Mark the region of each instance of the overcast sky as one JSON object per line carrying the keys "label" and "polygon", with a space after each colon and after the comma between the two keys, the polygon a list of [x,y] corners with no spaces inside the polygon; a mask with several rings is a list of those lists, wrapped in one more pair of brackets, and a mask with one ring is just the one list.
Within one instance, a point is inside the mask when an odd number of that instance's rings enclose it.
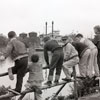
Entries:
{"label": "overcast sky", "polygon": [[51,22],[54,21],[54,29],[56,30],[60,30],[60,34],[63,35],[71,33],[72,31],[77,32],[77,31],[83,34],[85,35],[83,36],[89,36],[94,35],[93,28],[95,25],[99,25],[100,23],[100,0],[0,0],[0,33],[2,33],[6,35],[9,31],[13,30],[18,34],[22,32],[27,32],[36,31],[36,32],[41,34],[45,32],[45,23],[47,20],[48,24],[48,32],[52,31],[51,30]]}

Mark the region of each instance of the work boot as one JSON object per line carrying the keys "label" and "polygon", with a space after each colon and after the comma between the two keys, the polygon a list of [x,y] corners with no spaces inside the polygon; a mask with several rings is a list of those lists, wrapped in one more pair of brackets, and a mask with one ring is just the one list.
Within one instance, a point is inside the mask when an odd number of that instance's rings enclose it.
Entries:
{"label": "work boot", "polygon": [[55,80],[54,83],[57,84],[60,82],[57,80]]}
{"label": "work boot", "polygon": [[46,85],[51,86],[52,84],[52,82],[50,81],[45,82],[47,83],[43,83]]}
{"label": "work boot", "polygon": [[66,78],[62,78],[63,81],[71,82],[71,79]]}

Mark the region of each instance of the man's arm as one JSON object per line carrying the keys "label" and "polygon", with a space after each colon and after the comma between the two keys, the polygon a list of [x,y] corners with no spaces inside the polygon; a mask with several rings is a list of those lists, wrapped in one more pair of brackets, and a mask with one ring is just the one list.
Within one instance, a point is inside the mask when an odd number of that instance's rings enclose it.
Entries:
{"label": "man's arm", "polygon": [[6,50],[4,54],[5,58],[6,58],[10,55],[13,48],[13,46],[11,42],[9,42],[6,48]]}
{"label": "man's arm", "polygon": [[99,37],[97,36],[96,35],[92,41],[95,45],[97,44],[98,40]]}
{"label": "man's arm", "polygon": [[46,46],[44,46],[44,58],[47,64],[48,66],[49,64],[49,59],[48,52],[46,48]]}

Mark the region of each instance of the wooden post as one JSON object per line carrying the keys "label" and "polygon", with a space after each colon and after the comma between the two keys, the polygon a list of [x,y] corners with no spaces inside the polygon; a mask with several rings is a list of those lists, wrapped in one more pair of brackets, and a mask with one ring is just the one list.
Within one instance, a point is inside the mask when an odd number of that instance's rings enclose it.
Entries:
{"label": "wooden post", "polygon": [[[60,82],[57,84],[52,84],[51,86],[45,85],[40,88],[42,90],[46,89],[57,86],[62,85],[64,85],[62,87],[61,89],[60,87],[60,90],[56,93],[57,95],[65,85],[63,84],[67,84],[69,82],[63,81],[61,82]],[[4,94],[6,95],[2,95],[0,96],[0,100],[6,98],[13,97],[18,95],[20,94]],[[29,89],[29,90],[22,91],[20,95],[24,95],[22,96],[24,97],[26,93],[34,92],[34,90],[33,89]],[[20,98],[19,100],[21,100]]]}
{"label": "wooden post", "polygon": [[[52,99],[56,97],[64,87],[68,82],[66,81],[67,82],[62,83],[64,82],[58,84],[58,85],[55,84],[54,86],[54,84],[50,86],[52,87],[49,86],[45,87],[47,86],[42,87],[42,91],[44,89],[50,88],[55,86],[62,85],[52,98]],[[18,99],[18,100],[22,100],[26,94],[26,93],[22,94]]]}
{"label": "wooden post", "polygon": [[77,87],[77,86],[76,74],[75,65],[73,68],[74,80],[74,90],[75,100],[78,100]]}

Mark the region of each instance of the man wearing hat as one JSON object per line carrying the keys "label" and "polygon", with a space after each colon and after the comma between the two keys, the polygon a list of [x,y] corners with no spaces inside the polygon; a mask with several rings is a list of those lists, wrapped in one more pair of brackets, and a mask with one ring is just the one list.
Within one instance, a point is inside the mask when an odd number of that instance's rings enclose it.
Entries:
{"label": "man wearing hat", "polygon": [[75,48],[71,43],[72,39],[67,36],[63,36],[65,37],[62,37],[62,41],[64,44],[63,48],[64,56],[63,70],[63,71],[66,76],[67,77],[62,80],[71,81],[71,76],[73,69],[72,68],[79,63],[79,59],[77,50]]}
{"label": "man wearing hat", "polygon": [[[56,40],[50,40],[50,36],[49,38],[48,36],[43,39],[43,40],[45,44],[44,45],[44,56],[47,66],[49,66],[49,70],[48,81],[44,84],[49,85],[51,85],[53,80],[53,75],[55,68],[56,70],[56,72],[55,75],[56,73],[55,78],[54,84],[55,82],[57,84],[59,81],[60,76],[62,67],[63,61],[64,56],[62,47],[60,46]],[[49,61],[49,57],[48,52],[49,50],[52,54],[52,58],[50,64]]]}

